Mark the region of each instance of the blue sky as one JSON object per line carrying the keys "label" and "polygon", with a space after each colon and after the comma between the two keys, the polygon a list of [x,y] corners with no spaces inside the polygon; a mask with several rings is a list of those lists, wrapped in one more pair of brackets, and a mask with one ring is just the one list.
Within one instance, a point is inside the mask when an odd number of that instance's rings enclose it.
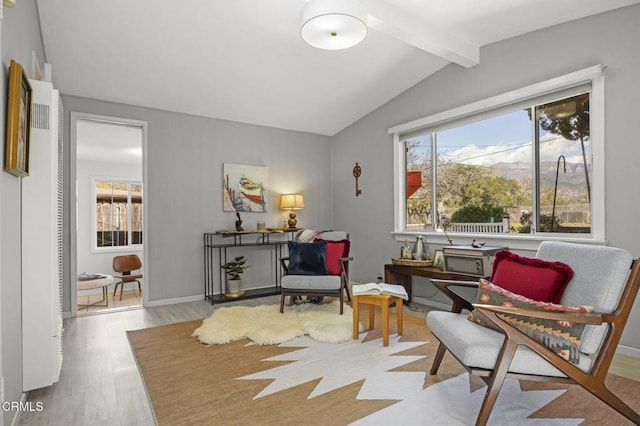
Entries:
{"label": "blue sky", "polygon": [[[438,132],[438,147],[440,156],[445,154],[453,161],[467,164],[482,165],[489,165],[501,162],[531,162],[531,124],[527,112],[523,110],[513,112],[444,131]],[[556,161],[560,155],[564,155],[567,161],[571,163],[582,163],[580,142],[567,140],[551,133],[545,132],[541,136],[541,161]],[[429,138],[421,138],[427,145]]]}

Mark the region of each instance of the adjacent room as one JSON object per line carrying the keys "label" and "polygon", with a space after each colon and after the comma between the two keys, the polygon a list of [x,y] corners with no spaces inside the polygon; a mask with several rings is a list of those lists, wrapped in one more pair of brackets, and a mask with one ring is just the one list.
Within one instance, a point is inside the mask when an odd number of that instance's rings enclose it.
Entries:
{"label": "adjacent room", "polygon": [[123,121],[119,122],[109,121],[103,117],[73,114],[71,125],[75,127],[76,159],[75,165],[77,194],[76,232],[75,236],[76,268],[78,272],[78,287],[75,302],[78,315],[109,312],[142,306],[143,302],[141,291],[133,282],[115,285],[122,280],[122,272],[132,272],[116,265],[126,256],[135,256],[141,265],[132,271],[144,275],[140,259],[144,258],[142,240],[144,226],[142,218],[143,207],[142,150],[144,130],[140,123]]}
{"label": "adjacent room", "polygon": [[640,202],[632,186],[640,180],[634,114],[639,93],[640,0],[535,0],[451,1],[378,0],[194,1],[171,4],[148,0],[134,2],[5,0],[0,4],[4,153],[0,193],[0,425],[311,424],[613,424],[640,424],[640,299],[640,236],[635,228]]}

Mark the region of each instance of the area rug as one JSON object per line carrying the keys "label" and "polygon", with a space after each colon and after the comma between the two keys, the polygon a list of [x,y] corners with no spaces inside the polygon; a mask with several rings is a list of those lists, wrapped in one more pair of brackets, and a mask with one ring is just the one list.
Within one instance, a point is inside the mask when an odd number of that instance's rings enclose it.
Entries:
{"label": "area rug", "polygon": [[[391,334],[389,347],[383,347],[378,323],[375,330],[361,333],[358,339],[336,344],[319,342],[305,335],[278,345],[257,345],[246,339],[219,345],[204,345],[191,336],[202,321],[194,321],[128,332],[128,336],[159,425],[254,425],[384,425],[473,425],[484,394],[484,383],[479,379],[471,376],[447,353],[437,376],[427,374],[438,344],[426,327],[423,317],[405,314],[404,335]],[[627,425],[627,420],[578,386],[507,380],[491,417],[490,425]],[[634,409],[640,410],[639,382],[609,374],[607,381],[610,388]],[[391,332],[395,333],[395,321],[391,320]]]}
{"label": "area rug", "polygon": [[284,312],[280,313],[278,305],[242,306],[224,307],[216,309],[211,316],[203,321],[193,334],[201,343],[210,344],[222,344],[246,338],[257,344],[263,345],[278,344],[302,336],[307,335],[317,341],[322,342],[337,343],[346,341],[352,338],[352,311],[350,306],[344,305],[343,315],[339,314],[340,306],[338,300],[322,304],[305,303],[285,307]]}

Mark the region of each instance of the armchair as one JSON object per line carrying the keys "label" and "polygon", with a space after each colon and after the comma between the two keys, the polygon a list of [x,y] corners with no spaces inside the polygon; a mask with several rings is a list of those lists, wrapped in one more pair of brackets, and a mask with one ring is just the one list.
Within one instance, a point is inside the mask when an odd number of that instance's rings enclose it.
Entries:
{"label": "armchair", "polygon": [[[281,295],[280,312],[284,313],[285,296],[331,296],[339,298],[340,304],[340,314],[343,314],[344,294],[346,290],[348,300],[351,300],[347,285],[349,281],[348,274],[348,262],[353,259],[349,256],[350,243],[349,234],[343,231],[327,231],[317,234],[317,240],[325,241],[327,245],[324,253],[320,254],[321,259],[308,259],[314,256],[310,247],[318,243],[303,243],[308,250],[301,250],[300,256],[296,254],[297,259],[292,259],[291,246],[290,244],[290,256],[280,259],[284,275],[281,280]],[[320,271],[301,271],[299,267],[292,265],[293,262],[304,265],[311,265],[315,260],[332,263],[325,263],[328,270]],[[295,266],[295,271],[289,268]]]}
{"label": "armchair", "polygon": [[[454,308],[452,312],[430,312],[427,317],[427,325],[440,343],[429,374],[436,374],[447,350],[472,374],[480,376],[487,384],[487,390],[475,424],[482,425],[487,423],[505,378],[509,377],[528,380],[546,380],[577,384],[635,423],[640,425],[640,415],[607,389],[604,381],[640,285],[640,263],[628,252],[617,248],[555,242],[542,242],[535,257],[540,259],[564,262],[572,267],[574,274],[565,291],[560,303],[567,306],[593,306],[593,312],[563,312],[502,306],[477,304],[469,305],[450,289],[460,283],[449,281],[431,281],[446,294],[454,293]],[[572,362],[560,356],[541,339],[535,340],[519,330],[512,322],[507,322],[514,314],[557,321],[566,324],[585,324]],[[462,309],[475,309],[484,315],[498,331],[470,322]]]}

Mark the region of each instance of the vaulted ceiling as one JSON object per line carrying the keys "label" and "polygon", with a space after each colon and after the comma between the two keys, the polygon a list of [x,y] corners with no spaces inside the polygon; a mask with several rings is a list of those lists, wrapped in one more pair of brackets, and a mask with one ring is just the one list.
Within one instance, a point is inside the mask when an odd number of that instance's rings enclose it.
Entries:
{"label": "vaulted ceiling", "polygon": [[482,62],[482,46],[543,28],[639,2],[633,0],[360,0],[369,13],[369,31],[363,43],[349,49],[336,51],[320,50],[307,45],[300,36],[300,15],[306,0],[190,0],[181,2],[162,0],[37,0],[47,63],[52,64],[54,83],[61,93],[196,115],[327,135],[333,135],[448,64],[469,68]]}

